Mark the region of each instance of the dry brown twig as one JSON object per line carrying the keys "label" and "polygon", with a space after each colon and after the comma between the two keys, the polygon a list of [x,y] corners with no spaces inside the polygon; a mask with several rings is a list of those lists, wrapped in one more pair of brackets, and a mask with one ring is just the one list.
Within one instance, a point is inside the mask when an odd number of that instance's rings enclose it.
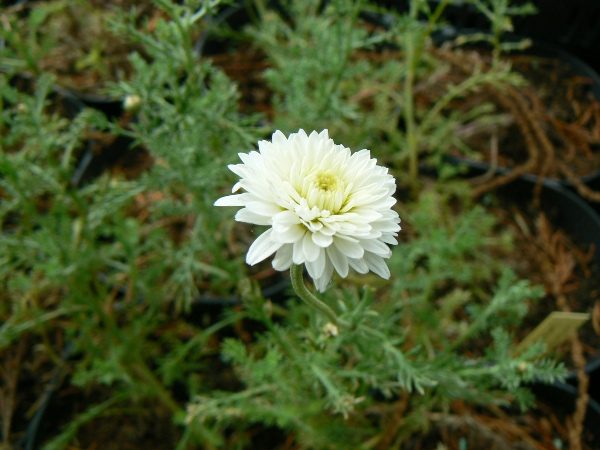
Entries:
{"label": "dry brown twig", "polygon": [[[552,270],[547,271],[546,285],[555,297],[558,308],[564,311],[571,311],[568,294],[573,288],[572,281],[575,275],[576,261],[572,253],[568,249],[566,236],[559,231],[554,232],[546,218],[542,215],[538,221],[539,239],[545,251],[540,254],[547,264]],[[586,363],[582,344],[577,335],[573,334],[570,340],[571,344],[571,356],[576,369],[578,384],[578,396],[575,411],[568,420],[570,425],[568,429],[569,445],[571,450],[581,450],[583,427],[589,398],[588,394],[589,378],[585,371]]]}
{"label": "dry brown twig", "polygon": [[388,416],[387,426],[382,431],[381,436],[377,445],[376,450],[385,450],[391,447],[391,445],[396,437],[400,428],[404,421],[404,414],[408,405],[410,397],[407,395],[403,395],[399,400],[394,403],[394,408]]}
{"label": "dry brown twig", "polygon": [[21,339],[13,349],[4,349],[3,361],[0,367],[0,380],[2,384],[0,386],[0,415],[2,418],[2,434],[3,438],[2,443],[3,447],[10,448],[10,438],[13,415],[17,404],[17,387],[22,363],[26,348],[27,348],[26,339]]}
{"label": "dry brown twig", "polygon": [[600,202],[600,192],[591,189],[582,181],[580,177],[575,174],[566,164],[558,162],[558,167],[560,171],[567,179],[570,182],[574,185],[578,193],[584,198],[588,200],[596,202]]}
{"label": "dry brown twig", "polygon": [[[566,161],[571,161],[578,157],[577,151],[581,150],[588,159],[592,157],[591,145],[600,143],[600,102],[593,103],[586,108],[580,105],[571,91],[571,105],[574,109],[576,118],[571,122],[560,120],[548,113],[539,95],[532,88],[511,86],[507,85],[502,87],[490,85],[483,89],[496,103],[512,114],[524,140],[527,153],[527,159],[504,173],[476,187],[473,194],[476,197],[512,182],[526,173],[535,173],[540,179],[535,188],[536,199],[539,197],[543,179],[555,174],[562,175],[575,186],[580,195],[590,201],[600,202],[600,193],[590,188],[567,166]],[[473,64],[468,53],[446,48],[434,49],[435,56],[448,63],[464,77],[471,76]],[[561,143],[561,154],[548,133],[552,133],[553,139],[559,139]],[[486,64],[478,57],[479,64],[486,70]]]}
{"label": "dry brown twig", "polygon": [[[458,431],[468,433],[470,447],[477,448],[483,447],[493,450],[544,450],[516,424],[512,424],[503,419],[499,420],[488,418],[484,421],[480,417],[467,414],[458,415],[437,413],[433,413],[428,416],[437,426],[450,432],[450,435],[455,435]],[[498,432],[498,427],[502,427],[508,436],[503,433]],[[509,439],[509,437],[517,438],[521,441],[517,443],[514,439]]]}

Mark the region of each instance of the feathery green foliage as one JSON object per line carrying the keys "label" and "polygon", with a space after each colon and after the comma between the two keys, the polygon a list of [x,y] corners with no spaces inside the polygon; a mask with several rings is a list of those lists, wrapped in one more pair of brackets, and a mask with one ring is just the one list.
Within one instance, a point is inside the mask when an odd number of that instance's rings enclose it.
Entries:
{"label": "feathery green foliage", "polygon": [[[406,400],[405,421],[393,437],[398,446],[428,427],[430,414],[447,410],[455,399],[480,405],[531,404],[526,383],[536,380],[552,381],[566,374],[563,366],[544,357],[541,345],[515,355],[513,337],[531,302],[540,297],[542,290],[517,277],[501,256],[511,252],[510,233],[499,230],[496,218],[482,206],[470,203],[468,185],[444,179],[423,182],[418,194],[405,190],[408,167],[426,160],[444,170],[441,160],[451,148],[463,145],[455,130],[466,122],[498,120],[490,105],[476,105],[468,111],[453,111],[452,102],[489,85],[500,86],[522,82],[507,67],[477,68],[461,84],[448,86],[431,107],[421,108],[414,96],[448,68],[435,54],[432,34],[443,21],[444,2],[432,10],[427,2],[414,0],[406,13],[386,11],[365,1],[284,1],[287,14],[258,0],[250,9],[256,16],[241,33],[263,55],[268,66],[261,78],[270,95],[271,113],[240,113],[243,94],[225,70],[198,52],[198,40],[209,39],[217,17],[230,11],[228,2],[156,0],[145,8],[115,1],[106,11],[89,2],[50,1],[33,8],[3,7],[0,58],[0,352],[5,376],[37,383],[25,396],[17,391],[27,382],[3,384],[2,396],[15,402],[0,402],[3,444],[20,440],[32,448],[63,449],[88,440],[113,438],[101,434],[103,419],[148,433],[159,428],[165,448],[254,448],[262,432],[274,434],[267,446],[276,446],[280,435],[304,449],[373,448],[380,442],[393,404]],[[337,140],[355,149],[369,147],[375,157],[392,164],[405,196],[398,207],[404,224],[403,237],[390,262],[393,278],[387,282],[368,276],[339,280],[323,297],[346,324],[338,328],[292,296],[265,294],[259,281],[273,276],[265,266],[249,269],[242,261],[254,231],[234,223],[228,212],[211,206],[232,184],[227,166],[274,128],[291,131],[328,128]],[[99,95],[123,101],[128,109],[116,115],[97,106],[98,100],[65,85],[65,73],[48,62],[69,36],[61,24],[75,22],[79,13],[111,42],[82,42],[76,58],[63,60],[73,75],[88,69]],[[56,418],[43,415],[59,389],[74,391],[79,399]],[[111,44],[126,45],[128,59],[108,60]],[[36,420],[50,423],[41,432]]]}

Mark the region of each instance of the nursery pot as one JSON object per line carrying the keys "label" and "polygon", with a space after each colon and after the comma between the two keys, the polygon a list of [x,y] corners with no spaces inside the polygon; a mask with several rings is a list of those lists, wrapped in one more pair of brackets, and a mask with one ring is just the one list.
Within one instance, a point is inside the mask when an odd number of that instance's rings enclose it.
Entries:
{"label": "nursery pot", "polygon": [[[600,404],[600,356],[591,361],[586,365],[586,373],[589,378],[589,386],[588,393],[592,399],[593,399]],[[576,377],[573,379],[568,379],[567,381],[574,386],[578,385]]]}
{"label": "nursery pot", "polygon": [[[594,256],[596,263],[600,265],[600,215],[589,205],[576,194],[567,189],[560,183],[555,180],[543,180],[533,175],[524,175],[513,182],[500,188],[498,193],[517,199],[530,199],[534,197],[536,186],[541,185],[540,196],[540,205],[541,209],[555,212],[553,224],[565,231],[579,243],[586,246],[593,245],[596,250]],[[469,177],[482,175],[490,172],[490,166],[486,163],[450,156],[448,161],[459,166],[464,166],[467,170],[465,176]],[[511,169],[503,168],[494,169],[494,174],[500,175],[508,173]]]}
{"label": "nursery pot", "polygon": [[[563,231],[575,243],[586,249],[592,248],[594,252],[589,265],[592,274],[586,281],[586,289],[594,292],[597,298],[600,287],[600,245],[600,215],[588,204],[577,195],[556,181],[543,180],[533,176],[524,176],[498,189],[497,195],[519,203],[531,201],[537,195],[539,199],[539,210],[545,213],[553,226]],[[454,163],[466,166],[467,170],[466,176],[482,175],[489,172],[489,166],[484,163],[467,160],[454,159]],[[596,348],[596,352],[586,361],[586,373],[591,374],[600,372],[600,348]],[[577,311],[591,313],[594,307],[594,301],[599,299],[592,296],[584,311]],[[567,380],[570,384],[577,384],[577,377],[575,372],[571,372]],[[502,168],[496,170],[500,175],[508,172],[508,169]]]}
{"label": "nursery pot", "polygon": [[[597,25],[600,21],[600,3],[596,0],[535,0],[534,4],[536,13],[513,17],[514,30],[517,34],[550,43],[565,49],[588,63],[596,70],[600,70],[600,55],[597,50],[600,45],[600,30]],[[485,29],[489,28],[489,19],[479,12],[471,2],[450,2],[445,9],[444,15],[451,24],[460,28]],[[388,1],[377,2],[400,11],[405,5],[398,6],[398,2]],[[430,0],[431,4],[436,6],[443,0]]]}
{"label": "nursery pot", "polygon": [[[551,407],[560,423],[565,423],[565,419],[570,416],[575,412],[578,398],[578,393],[576,388],[568,384],[562,383],[556,383],[552,384],[535,384],[531,388],[537,399],[541,402]],[[581,438],[583,443],[592,449],[600,448],[600,404],[595,400],[589,397],[587,405]]]}
{"label": "nursery pot", "polygon": [[600,21],[600,3],[596,0],[572,0],[568,1],[554,0],[535,0],[537,14],[519,17],[515,19],[515,28],[517,32],[559,45],[591,64],[596,70],[600,70],[600,55],[597,50],[600,45],[600,29],[597,25]]}
{"label": "nursery pot", "polygon": [[[424,433],[416,434],[401,448],[414,449],[432,448],[487,449],[495,450],[504,449],[525,449],[530,450],[542,448],[556,450],[569,448],[569,434],[572,430],[571,419],[577,407],[578,393],[574,387],[562,383],[533,385],[531,389],[535,396],[535,401],[530,409],[522,411],[515,406],[491,409],[466,407],[460,402],[451,406],[449,410],[431,414],[431,423]],[[591,399],[586,406],[581,432],[577,433],[582,449],[589,450],[600,448],[600,405]]]}
{"label": "nursery pot", "polygon": [[[239,295],[221,296],[212,296],[207,294],[203,294],[198,296],[193,300],[189,317],[192,318],[204,313],[209,312],[220,313],[225,308],[241,305],[242,301]],[[285,294],[291,286],[289,278],[284,276],[279,272],[275,272],[273,276],[261,284],[261,293],[264,298],[279,303],[283,302],[289,297]]]}
{"label": "nursery pot", "polygon": [[[595,70],[582,60],[555,45],[542,41],[535,40],[527,50],[511,53],[511,55],[529,56],[559,62],[556,66],[560,73],[548,74],[549,78],[552,74],[567,79],[575,77],[580,80],[585,80],[585,93],[590,93],[596,100],[600,101],[600,75]],[[434,42],[440,45],[461,36],[467,36],[471,34],[481,32],[481,29],[447,27],[433,36]],[[592,189],[600,187],[600,166],[594,163],[594,167],[589,167],[589,172],[576,175],[581,183]],[[571,102],[579,102],[585,104],[586,98],[575,100],[570,97],[572,93],[563,92],[564,89],[555,88],[553,92],[545,92],[546,97],[556,99],[558,104],[560,99],[571,107]],[[569,188],[575,190],[576,186],[569,180],[552,176],[546,176],[543,178],[552,180]],[[570,128],[571,124],[569,120],[563,123],[561,118],[557,116],[565,111],[559,109],[556,119],[556,123],[562,123],[561,127],[567,127],[569,133],[576,133]],[[507,35],[502,40],[510,42],[521,42],[525,37],[514,35]],[[552,87],[538,88],[534,80],[529,84],[536,88],[537,92],[542,92]],[[561,131],[563,142],[571,141],[574,139],[567,139],[567,131]],[[474,48],[489,50],[487,46],[478,42]],[[558,131],[551,131],[546,134],[548,142],[552,141],[552,134]],[[537,179],[539,175],[528,173],[524,176]],[[460,156],[453,156],[449,159],[459,160],[468,158]],[[511,143],[502,143],[502,148],[510,148]],[[531,68],[522,71],[523,75],[531,72]],[[593,148],[593,144],[587,144],[592,146],[592,152],[597,153],[597,149]],[[522,152],[526,151],[525,143],[523,143]],[[538,160],[545,157],[544,155],[539,155]],[[542,129],[547,125],[544,121]],[[535,61],[530,66],[535,67]],[[537,72],[537,77],[543,76]],[[556,148],[557,152],[563,148]],[[565,108],[563,104],[559,108]],[[506,132],[510,134],[510,129]]]}

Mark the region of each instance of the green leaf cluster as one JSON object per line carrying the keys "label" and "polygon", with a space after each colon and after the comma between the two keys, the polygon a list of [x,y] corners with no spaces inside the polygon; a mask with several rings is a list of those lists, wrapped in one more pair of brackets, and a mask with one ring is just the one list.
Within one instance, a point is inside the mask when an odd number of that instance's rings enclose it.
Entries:
{"label": "green leaf cluster", "polygon": [[[429,427],[427,415],[448,410],[453,401],[459,400],[484,406],[517,403],[525,408],[534,401],[526,386],[533,381],[551,382],[566,375],[565,366],[543,356],[543,346],[536,345],[519,354],[514,351],[514,335],[530,304],[544,295],[544,290],[516,277],[506,266],[502,254],[510,250],[510,237],[491,233],[497,220],[482,208],[474,206],[463,196],[465,186],[459,183],[440,192],[434,187],[423,192],[414,204],[405,205],[405,216],[411,227],[409,241],[400,244],[390,263],[393,276],[391,283],[379,283],[379,288],[360,287],[339,281],[345,288],[326,292],[324,300],[338,311],[341,326],[333,332],[326,318],[301,303],[288,304],[286,313],[268,308],[250,295],[245,302],[248,314],[265,328],[255,341],[246,344],[238,340],[227,339],[222,346],[223,360],[233,367],[243,385],[237,389],[202,394],[188,408],[187,421],[212,438],[213,445],[226,447],[225,430],[234,429],[243,436],[257,423],[282,429],[304,448],[366,448],[382,439],[382,430],[389,417],[379,409],[403,399],[410,405],[404,412],[403,427],[395,438],[398,445]],[[461,215],[450,211],[449,204],[465,209]]]}
{"label": "green leaf cluster", "polygon": [[[389,12],[366,1],[288,1],[283,11],[261,1],[253,2],[254,22],[235,32],[263,54],[268,67],[261,76],[271,95],[272,115],[242,113],[240,88],[211,59],[198,53],[198,42],[210,35],[231,2],[156,0],[144,6],[124,0],[104,11],[92,2],[49,1],[30,10],[3,6],[0,57],[0,351],[4,376],[36,381],[30,393],[17,392],[26,382],[2,384],[1,393],[18,407],[2,401],[3,442],[24,440],[47,449],[69,448],[86,437],[86,427],[96,427],[103,417],[152,428],[149,411],[160,419],[171,448],[265,448],[284,441],[301,448],[336,449],[377,447],[399,404],[406,404],[404,422],[391,437],[397,448],[429,426],[431,414],[447,411],[456,399],[478,405],[531,404],[526,384],[537,379],[550,382],[565,375],[563,366],[545,358],[539,345],[516,355],[513,337],[530,304],[543,293],[509,269],[511,237],[484,206],[469,202],[469,187],[456,181],[421,179],[419,192],[405,190],[410,155],[437,165],[441,172],[455,172],[440,162],[450,149],[463,145],[456,128],[471,123],[495,123],[498,118],[492,105],[476,105],[468,111],[452,109],[454,102],[490,85],[498,87],[521,82],[505,65],[477,69],[460,84],[447,86],[431,107],[421,108],[415,99],[449,68],[433,54],[431,34],[443,23],[444,0],[435,8],[423,1],[411,1],[408,13]],[[257,231],[235,223],[227,210],[213,207],[214,201],[229,190],[234,177],[226,167],[274,129],[293,131],[329,128],[336,141],[355,149],[371,147],[374,157],[390,163],[400,183],[401,242],[390,261],[393,278],[385,282],[371,275],[338,280],[322,299],[339,314],[343,326],[336,328],[288,292],[283,299],[264,295],[258,282],[266,266],[249,269],[243,262],[244,252]],[[119,117],[91,106],[97,99],[72,90],[63,71],[47,63],[65,47],[65,23],[78,23],[77,16],[110,40],[85,39],[69,60],[73,72],[99,77],[96,96],[124,102]],[[81,398],[45,435],[33,436],[54,391],[68,388]],[[226,305],[216,312],[205,305],[222,299]],[[120,57],[108,60],[112,46],[118,44]],[[364,13],[378,16],[381,24],[372,24]],[[135,173],[127,172],[127,161],[134,161]]]}

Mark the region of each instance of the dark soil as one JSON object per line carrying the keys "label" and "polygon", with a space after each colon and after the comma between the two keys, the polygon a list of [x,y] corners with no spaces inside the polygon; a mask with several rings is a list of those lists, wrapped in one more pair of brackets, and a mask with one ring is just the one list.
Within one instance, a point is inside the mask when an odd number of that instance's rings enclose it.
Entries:
{"label": "dark soil", "polygon": [[215,54],[210,56],[213,63],[224,71],[238,86],[241,94],[240,105],[240,110],[245,113],[250,113],[259,112],[264,113],[267,117],[272,118],[273,112],[271,101],[272,93],[267,86],[263,78],[264,72],[268,67],[268,63],[265,56],[261,52],[256,49],[245,46],[241,46],[222,53]]}

